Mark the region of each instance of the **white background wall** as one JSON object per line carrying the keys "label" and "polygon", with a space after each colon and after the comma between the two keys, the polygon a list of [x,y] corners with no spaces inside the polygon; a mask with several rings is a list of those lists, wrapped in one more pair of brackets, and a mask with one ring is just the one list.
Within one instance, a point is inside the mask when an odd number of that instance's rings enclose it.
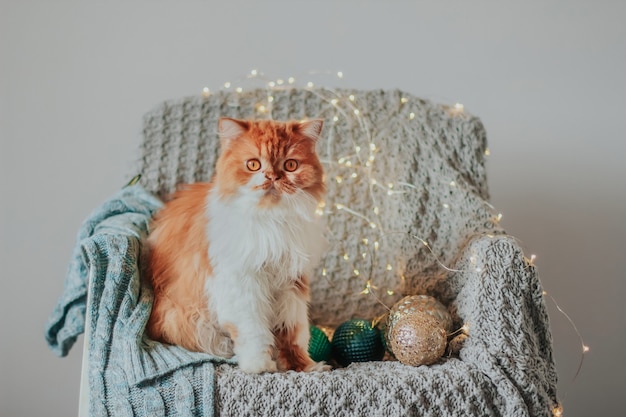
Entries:
{"label": "white background wall", "polygon": [[206,2],[127,1],[89,2],[0,0],[0,203],[1,250],[0,416],[68,416],[77,412],[81,343],[64,359],[56,358],[44,344],[43,327],[62,290],[64,276],[77,229],[89,212],[116,191],[130,175],[140,135],[142,114],[162,100],[198,93],[206,85],[214,89],[256,67],[277,78],[302,75],[313,69],[344,71],[343,87],[396,88],[445,104],[464,103],[466,110],[481,117],[486,126],[492,155],[488,164],[492,198],[509,232],[522,240],[528,254],[535,253],[544,287],[573,319],[591,349],[574,381],[582,347],[571,325],[548,299],[560,380],[560,394],[568,417],[623,414],[626,328],[625,306],[626,190],[625,136],[626,10],[624,1],[492,2],[312,1]]}

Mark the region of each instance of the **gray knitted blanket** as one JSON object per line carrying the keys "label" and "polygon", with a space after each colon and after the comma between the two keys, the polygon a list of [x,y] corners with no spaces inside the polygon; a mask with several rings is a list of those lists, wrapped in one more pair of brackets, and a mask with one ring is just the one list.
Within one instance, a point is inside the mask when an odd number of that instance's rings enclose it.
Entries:
{"label": "gray knitted blanket", "polygon": [[[534,266],[526,259],[515,240],[503,233],[489,204],[484,163],[486,147],[485,131],[476,117],[396,91],[298,90],[227,92],[164,103],[145,117],[141,164],[142,186],[127,187],[96,211],[83,228],[63,294],[48,326],[47,337],[52,348],[64,355],[83,328],[87,284],[92,295],[90,327],[95,330],[90,346],[91,411],[95,415],[274,415],[501,415],[506,416],[549,415],[556,404],[556,376],[549,325],[541,288]],[[141,245],[150,217],[161,205],[150,193],[164,197],[180,183],[209,180],[218,154],[217,120],[220,116],[282,119],[325,118],[325,126],[318,150],[325,166],[329,195],[319,209],[326,219],[331,247],[311,283],[311,320],[317,324],[334,326],[350,318],[375,318],[405,294],[425,293],[436,297],[450,308],[458,327],[464,324],[470,329],[459,352],[431,366],[411,367],[392,361],[363,363],[324,373],[243,374],[232,363],[147,340],[143,332],[152,294],[139,280]]]}

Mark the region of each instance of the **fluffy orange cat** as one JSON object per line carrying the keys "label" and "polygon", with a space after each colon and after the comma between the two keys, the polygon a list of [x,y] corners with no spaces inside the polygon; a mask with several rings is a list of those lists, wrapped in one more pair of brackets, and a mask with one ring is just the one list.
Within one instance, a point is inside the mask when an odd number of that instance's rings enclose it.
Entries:
{"label": "fluffy orange cat", "polygon": [[308,354],[309,329],[308,318],[309,284],[308,280],[325,247],[322,229],[314,212],[324,193],[323,170],[315,150],[323,124],[321,120],[280,122],[274,121],[249,121],[221,118],[218,125],[221,149],[212,182],[192,184],[182,187],[155,217],[148,240],[147,275],[154,289],[154,303],[147,327],[148,335],[153,339],[224,357],[235,355],[241,370],[252,373],[286,370],[308,371],[328,369],[324,364],[312,361]]}

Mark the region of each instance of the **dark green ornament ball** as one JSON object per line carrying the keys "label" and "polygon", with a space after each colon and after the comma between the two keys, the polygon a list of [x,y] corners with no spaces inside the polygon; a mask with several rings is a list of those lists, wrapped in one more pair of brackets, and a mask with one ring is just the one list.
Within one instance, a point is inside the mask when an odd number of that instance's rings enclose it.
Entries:
{"label": "dark green ornament ball", "polygon": [[335,360],[342,366],[346,366],[353,362],[358,362],[377,361],[382,360],[385,350],[381,338],[380,332],[377,328],[373,328],[370,321],[362,319],[352,319],[341,324],[335,331],[332,342],[332,353]]}
{"label": "dark green ornament ball", "polygon": [[331,344],[328,338],[324,332],[319,328],[311,324],[310,329],[310,337],[308,351],[310,358],[316,362],[324,361],[327,362],[330,360],[331,352]]}

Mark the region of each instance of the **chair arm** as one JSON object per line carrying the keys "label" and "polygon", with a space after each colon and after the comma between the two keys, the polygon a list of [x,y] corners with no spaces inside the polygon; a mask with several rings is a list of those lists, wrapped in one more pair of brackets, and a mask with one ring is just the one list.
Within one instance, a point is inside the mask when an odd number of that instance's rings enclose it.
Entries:
{"label": "chair arm", "polygon": [[469,335],[460,354],[462,360],[474,364],[491,378],[500,391],[503,402],[520,394],[532,415],[540,415],[557,406],[556,390],[557,376],[552,351],[552,340],[549,327],[549,319],[545,306],[543,292],[536,269],[524,255],[516,240],[506,235],[484,235],[472,238],[462,251],[455,269],[459,271],[449,275],[449,285],[459,291],[451,306],[468,328]]}

